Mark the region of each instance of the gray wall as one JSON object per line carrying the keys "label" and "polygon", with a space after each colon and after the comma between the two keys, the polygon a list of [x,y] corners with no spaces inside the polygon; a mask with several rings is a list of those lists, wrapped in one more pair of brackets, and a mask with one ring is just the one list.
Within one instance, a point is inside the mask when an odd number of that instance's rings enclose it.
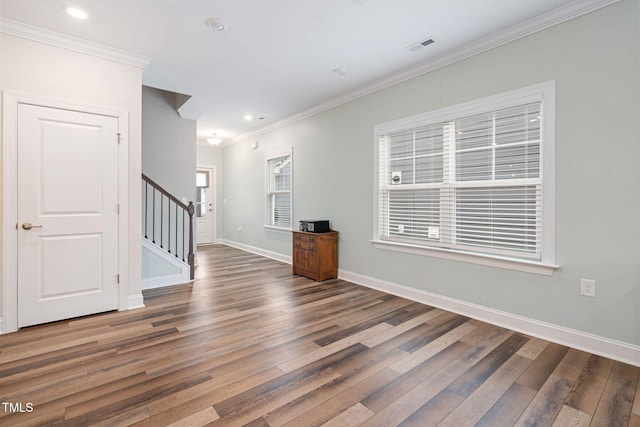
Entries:
{"label": "gray wall", "polygon": [[[294,221],[307,218],[328,218],[340,234],[339,261],[341,269],[498,310],[640,346],[640,260],[638,246],[640,239],[640,169],[637,165],[640,152],[638,121],[640,114],[640,13],[638,0],[624,0],[616,4],[295,123],[224,149],[224,227],[218,230],[225,239],[290,256],[290,234],[264,230],[264,153],[286,147],[294,147]],[[556,261],[561,267],[550,277],[465,263],[375,249],[370,242],[373,231],[373,128],[375,124],[551,80],[556,80]],[[597,298],[587,298],[579,295],[580,277],[597,280]],[[251,151],[250,143],[258,139],[260,149]]]}
{"label": "gray wall", "polygon": [[181,118],[175,108],[176,94],[143,85],[142,90],[142,172],[179,199],[186,197],[188,201],[195,201],[196,139],[196,121]]}
{"label": "gray wall", "polygon": [[[196,120],[182,119],[176,111],[176,94],[150,87],[142,86],[142,172],[180,200],[195,201],[196,145]],[[141,262],[141,270],[144,288],[144,281],[159,277],[167,276],[169,271],[176,269],[164,260],[152,256],[144,250]],[[168,236],[168,222],[164,229],[164,236]]]}

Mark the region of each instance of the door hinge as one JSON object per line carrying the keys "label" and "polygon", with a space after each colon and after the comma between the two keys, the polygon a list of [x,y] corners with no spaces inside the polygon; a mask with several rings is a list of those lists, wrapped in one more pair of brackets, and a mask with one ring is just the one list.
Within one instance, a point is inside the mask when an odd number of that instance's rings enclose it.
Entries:
{"label": "door hinge", "polygon": [[116,274],[115,279],[116,279],[116,283],[119,284],[120,282],[120,275],[118,274]]}
{"label": "door hinge", "polygon": [[122,137],[121,133],[117,133],[116,136],[117,134],[117,143],[119,144],[121,141],[121,135]]}
{"label": "door hinge", "polygon": [[120,204],[116,204],[116,213],[119,214],[120,214]]}

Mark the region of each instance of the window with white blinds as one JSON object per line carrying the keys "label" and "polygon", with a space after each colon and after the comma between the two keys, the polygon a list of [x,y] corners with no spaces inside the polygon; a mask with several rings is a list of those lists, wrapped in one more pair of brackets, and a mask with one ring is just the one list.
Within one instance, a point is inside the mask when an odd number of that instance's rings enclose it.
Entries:
{"label": "window with white blinds", "polygon": [[521,260],[536,263],[552,263],[553,251],[552,217],[553,209],[552,169],[547,168],[543,175],[542,163],[553,166],[553,134],[545,127],[554,122],[549,116],[553,101],[553,84],[545,84],[381,125],[376,127],[378,173],[376,191],[378,195],[376,217],[377,232],[374,240],[415,247],[421,247]]}
{"label": "window with white blinds", "polygon": [[291,152],[287,152],[269,156],[266,159],[266,216],[265,225],[280,228],[292,229],[292,197],[291,193],[292,179],[292,175]]}

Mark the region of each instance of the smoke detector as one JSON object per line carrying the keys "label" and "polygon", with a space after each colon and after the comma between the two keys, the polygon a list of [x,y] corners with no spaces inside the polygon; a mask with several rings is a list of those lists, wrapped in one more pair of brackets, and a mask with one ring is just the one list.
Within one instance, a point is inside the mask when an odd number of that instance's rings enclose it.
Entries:
{"label": "smoke detector", "polygon": [[226,24],[214,18],[209,18],[205,20],[205,25],[210,28],[216,31],[222,31],[226,30]]}
{"label": "smoke detector", "polygon": [[346,75],[347,71],[347,69],[343,67],[337,67],[339,68],[334,68],[332,71],[332,73],[338,76],[342,76]]}

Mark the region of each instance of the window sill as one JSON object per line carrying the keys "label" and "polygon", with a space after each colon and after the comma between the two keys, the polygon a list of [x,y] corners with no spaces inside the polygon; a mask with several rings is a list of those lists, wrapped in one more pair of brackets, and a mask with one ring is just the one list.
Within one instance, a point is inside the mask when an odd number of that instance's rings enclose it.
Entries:
{"label": "window sill", "polygon": [[427,256],[489,266],[542,275],[551,276],[559,266],[530,261],[498,256],[478,254],[469,252],[448,249],[430,248],[409,244],[377,240],[370,240],[375,248]]}
{"label": "window sill", "polygon": [[293,230],[290,228],[273,226],[264,224],[266,225],[263,226],[265,230],[270,231],[285,233],[289,233]]}

